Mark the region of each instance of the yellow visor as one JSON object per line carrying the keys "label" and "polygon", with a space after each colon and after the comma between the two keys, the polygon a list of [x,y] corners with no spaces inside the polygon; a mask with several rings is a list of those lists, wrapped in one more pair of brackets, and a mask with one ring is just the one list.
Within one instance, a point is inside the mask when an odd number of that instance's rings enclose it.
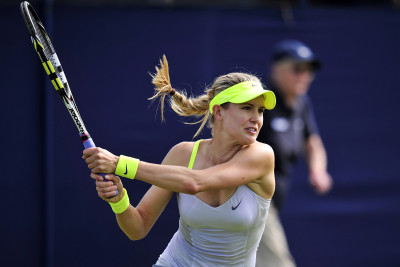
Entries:
{"label": "yellow visor", "polygon": [[247,82],[242,82],[234,85],[222,91],[215,96],[212,100],[209,108],[212,115],[213,111],[212,110],[214,105],[221,105],[228,102],[237,104],[246,102],[258,97],[262,95],[264,96],[264,102],[265,108],[270,110],[274,108],[276,104],[276,100],[275,95],[272,91],[268,90],[264,90],[260,83],[249,81],[245,81]]}

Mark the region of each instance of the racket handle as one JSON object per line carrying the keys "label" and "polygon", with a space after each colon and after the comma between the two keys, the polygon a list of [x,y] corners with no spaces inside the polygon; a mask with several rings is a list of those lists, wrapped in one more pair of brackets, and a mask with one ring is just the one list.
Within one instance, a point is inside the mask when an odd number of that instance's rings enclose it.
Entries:
{"label": "racket handle", "polygon": [[[83,146],[84,144],[85,149],[93,147],[96,147],[92,138],[90,136],[87,140],[83,141]],[[104,179],[106,182],[105,175],[107,174],[99,173],[99,175],[101,175]],[[107,198],[111,198],[117,196],[119,192],[118,191],[117,189],[116,192],[114,196],[110,197]]]}
{"label": "racket handle", "polygon": [[85,149],[93,147],[96,147],[94,143],[92,138],[90,138],[86,140],[83,142],[83,144],[85,148]]}

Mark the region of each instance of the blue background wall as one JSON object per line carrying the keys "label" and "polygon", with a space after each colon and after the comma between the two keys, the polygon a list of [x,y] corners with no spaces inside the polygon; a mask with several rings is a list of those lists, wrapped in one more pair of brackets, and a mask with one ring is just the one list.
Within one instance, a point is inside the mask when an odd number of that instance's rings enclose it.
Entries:
{"label": "blue background wall", "polygon": [[[186,125],[170,111],[166,112],[166,123],[161,123],[156,104],[146,100],[152,95],[151,73],[163,53],[168,56],[173,86],[197,95],[219,75],[234,71],[246,71],[265,77],[268,70],[267,61],[271,46],[283,38],[297,38],[310,45],[325,64],[310,91],[329,159],[329,170],[335,182],[332,192],[325,196],[316,196],[307,183],[307,172],[302,164],[297,165],[290,196],[282,213],[291,248],[299,266],[400,266],[400,203],[400,181],[398,171],[399,130],[400,66],[400,11],[388,8],[310,8],[293,10],[296,22],[292,27],[284,24],[279,9],[198,9],[95,8],[55,6],[52,16],[47,17],[52,37],[85,123],[96,144],[118,154],[127,154],[150,162],[159,163],[170,147],[178,142],[191,139],[198,128]],[[178,215],[175,198],[168,206],[146,239],[135,242],[129,241],[119,229],[109,206],[97,197],[95,186],[81,157],[83,148],[73,122],[44,73],[31,44],[17,5],[0,8],[1,42],[0,78],[2,126],[1,137],[2,197],[0,228],[0,266],[152,266],[177,228]],[[139,181],[124,180],[133,204],[137,204],[149,186]],[[37,5],[40,14],[44,19],[43,6]],[[206,138],[210,135],[206,129],[201,137]]]}

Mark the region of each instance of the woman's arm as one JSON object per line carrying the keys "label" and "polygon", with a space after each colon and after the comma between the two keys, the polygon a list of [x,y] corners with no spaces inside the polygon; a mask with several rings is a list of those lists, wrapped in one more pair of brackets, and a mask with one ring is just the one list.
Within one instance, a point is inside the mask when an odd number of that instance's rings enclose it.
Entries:
{"label": "woman's arm", "polygon": [[[141,161],[139,164],[135,179],[143,181],[171,191],[193,194],[204,191],[235,187],[245,184],[254,183],[260,185],[261,195],[272,196],[274,183],[273,183],[274,155],[272,149],[267,145],[258,142],[241,150],[229,161],[203,170],[192,170],[186,167],[186,164],[164,165],[154,164]],[[92,172],[114,172],[117,160],[113,160],[110,164],[106,164],[101,160],[110,156],[102,156],[103,153],[111,153],[98,148],[91,148],[84,151],[87,156],[87,162],[92,170]],[[172,158],[176,158],[188,160],[190,154],[182,158],[182,153],[186,153],[187,149],[182,147],[187,145],[187,143],[183,143],[174,147],[168,155]]]}
{"label": "woman's arm", "polygon": [[[145,237],[165,208],[174,193],[173,191],[167,190],[153,185],[146,193],[136,207],[129,205],[128,209],[121,213],[115,215],[119,226],[126,235],[132,240],[138,240]],[[119,192],[123,192],[123,186],[120,178],[111,174],[106,175],[107,181],[104,181],[102,176],[92,173],[90,176],[96,180],[98,195],[107,202],[117,202],[122,198],[122,194],[110,199],[109,197],[114,195],[116,188]],[[162,163],[164,165],[171,165],[175,164],[179,165],[188,163],[180,161],[180,157],[176,157],[176,153],[182,153],[182,151],[176,150],[174,154],[171,150],[164,159]]]}
{"label": "woman's arm", "polygon": [[126,235],[132,240],[140,240],[146,236],[165,208],[172,196],[173,192],[154,186],[152,186],[147,192],[135,209],[131,204],[125,212],[115,215],[119,226]]}
{"label": "woman's arm", "polygon": [[[122,231],[132,240],[138,240],[144,238],[150,230],[160,215],[171,198],[173,192],[154,186],[152,186],[143,197],[139,204],[135,208],[131,203],[125,211],[116,215],[117,222]],[[96,188],[100,197],[108,202],[116,203],[123,197],[123,193],[121,193],[115,197],[111,198],[107,198],[115,193],[116,188],[119,192],[123,192],[123,186],[120,178],[111,174],[106,175],[108,181],[104,181],[102,176],[95,174],[91,174],[92,178],[96,179]]]}
{"label": "woman's arm", "polygon": [[245,184],[251,184],[259,189],[256,193],[267,198],[271,198],[274,191],[274,155],[272,149],[264,144],[258,143],[240,150],[230,161],[206,169],[198,170],[192,170],[185,167],[175,166],[163,166],[140,161],[136,177],[140,180],[170,190],[190,194],[194,194],[205,191],[236,187]]}

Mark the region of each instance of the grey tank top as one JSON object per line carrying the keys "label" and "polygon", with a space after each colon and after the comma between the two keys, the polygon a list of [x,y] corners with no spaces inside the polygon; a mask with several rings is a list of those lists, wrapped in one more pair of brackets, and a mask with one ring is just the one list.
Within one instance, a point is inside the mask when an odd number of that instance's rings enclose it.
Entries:
{"label": "grey tank top", "polygon": [[[212,207],[199,199],[194,195],[179,193],[178,198],[178,203],[180,215],[179,228],[158,260],[155,265],[173,267],[197,267],[201,266],[208,267],[221,267],[225,266],[246,267],[255,267],[256,251],[263,233],[270,203],[270,201],[256,194],[245,185],[238,187],[230,199],[218,207]],[[200,140],[196,142],[191,159],[195,158]],[[191,160],[189,167],[193,166],[194,160]]]}

